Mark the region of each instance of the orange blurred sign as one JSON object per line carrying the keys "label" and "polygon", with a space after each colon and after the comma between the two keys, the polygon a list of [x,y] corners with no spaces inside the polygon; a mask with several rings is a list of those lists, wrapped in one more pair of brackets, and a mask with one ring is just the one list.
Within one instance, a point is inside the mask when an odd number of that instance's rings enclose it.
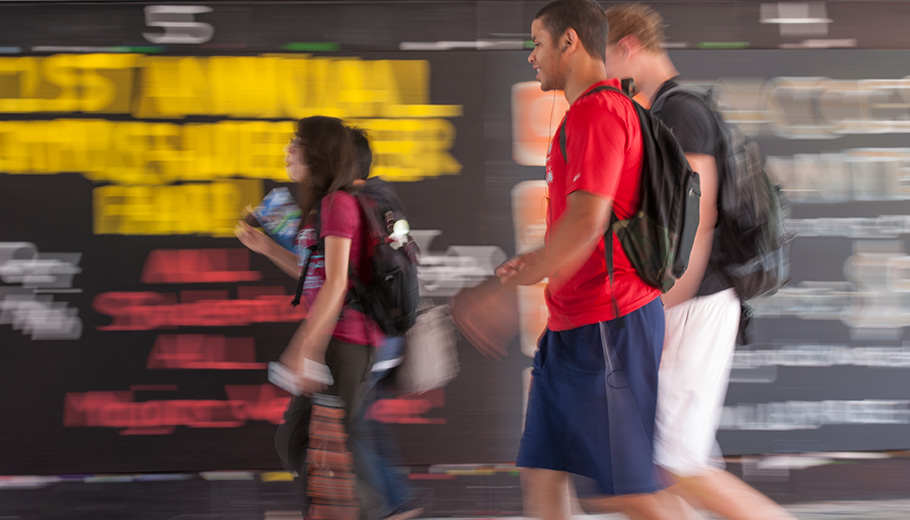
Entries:
{"label": "orange blurred sign", "polygon": [[[512,189],[512,204],[516,252],[521,253],[543,246],[546,229],[547,187],[543,180],[521,182]],[[518,288],[518,304],[520,327],[520,343],[522,352],[532,358],[536,350],[539,336],[546,326],[548,314],[544,297],[546,281],[530,286]]]}
{"label": "orange blurred sign", "polygon": [[515,83],[512,88],[513,158],[520,165],[535,166],[545,166],[547,150],[551,137],[556,130],[567,108],[568,104],[562,91],[542,92],[538,81]]}
{"label": "orange blurred sign", "polygon": [[[540,83],[536,81],[516,83],[512,87],[512,97],[513,159],[519,164],[529,166],[545,166],[548,145],[569,105],[562,91],[544,92],[540,90]],[[647,97],[639,93],[634,98],[641,106],[649,107]]]}

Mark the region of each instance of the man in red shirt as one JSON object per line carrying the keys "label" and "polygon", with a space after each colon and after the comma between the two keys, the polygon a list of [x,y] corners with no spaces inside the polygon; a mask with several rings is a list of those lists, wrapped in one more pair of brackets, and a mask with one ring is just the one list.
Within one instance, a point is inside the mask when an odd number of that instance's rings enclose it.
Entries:
{"label": "man in red shirt", "polygon": [[[591,90],[603,85],[619,87],[618,81],[607,81],[604,60],[608,24],[601,8],[593,0],[557,0],[541,8],[531,26],[534,49],[529,58],[544,91],[562,89],[570,105],[565,117],[566,158],[552,142],[560,142],[559,131],[552,139],[545,170],[549,199],[545,247],[506,261],[495,272],[504,284],[530,285],[548,277],[546,292],[549,319],[535,358],[526,420],[517,462],[522,469],[522,483],[527,513],[550,519],[569,518],[569,475],[587,509],[619,509],[633,519],[682,519],[663,489],[664,485],[653,462],[653,441],[658,369],[664,330],[664,314],[658,291],[640,279],[617,241],[605,244],[603,236],[612,211],[621,219],[637,211],[642,152],[640,125],[632,103],[619,92]],[[614,279],[608,282],[604,247],[613,247]]]}

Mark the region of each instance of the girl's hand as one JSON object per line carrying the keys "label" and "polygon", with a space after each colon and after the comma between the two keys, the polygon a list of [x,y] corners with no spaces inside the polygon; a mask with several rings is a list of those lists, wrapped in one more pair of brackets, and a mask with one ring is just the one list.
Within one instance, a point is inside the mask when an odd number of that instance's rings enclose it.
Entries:
{"label": "girl's hand", "polygon": [[235,234],[243,245],[256,253],[268,256],[273,250],[277,243],[263,232],[240,220],[235,228]]}
{"label": "girl's hand", "polygon": [[323,391],[334,382],[333,378],[329,369],[323,362],[307,358],[305,357],[303,369],[300,380],[300,387],[305,395],[310,396]]}
{"label": "girl's hand", "polygon": [[311,396],[324,390],[333,383],[332,375],[324,361],[324,354],[310,353],[303,353],[299,350],[289,346],[279,358],[279,362],[284,365],[296,375],[295,383],[301,390],[303,395]]}

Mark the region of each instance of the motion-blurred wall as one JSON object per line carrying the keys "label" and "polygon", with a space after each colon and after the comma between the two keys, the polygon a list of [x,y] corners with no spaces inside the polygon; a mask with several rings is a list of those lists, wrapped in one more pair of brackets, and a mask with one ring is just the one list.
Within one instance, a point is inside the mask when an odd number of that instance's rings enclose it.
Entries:
{"label": "motion-blurred wall", "polygon": [[[373,173],[396,182],[423,245],[422,295],[439,303],[486,278],[500,260],[541,240],[543,157],[566,104],[560,94],[540,94],[527,61],[530,20],[543,2],[265,2],[149,3],[0,2],[0,389],[0,413],[7,423],[0,438],[0,474],[278,468],[270,439],[288,396],[266,382],[264,364],[278,356],[303,313],[287,306],[294,282],[234,240],[231,230],[243,207],[285,182],[281,152],[298,117],[322,113],[344,118],[369,130],[377,157]],[[793,205],[793,280],[777,296],[752,303],[759,317],[756,343],[738,349],[719,441],[726,454],[909,448],[910,302],[910,64],[910,2],[652,2],[665,17],[671,55],[687,82],[714,87],[729,119],[757,138]],[[510,462],[515,457],[531,353],[544,316],[536,287],[522,293],[522,334],[503,361],[488,361],[461,341],[462,374],[444,390],[379,402],[370,413],[394,426],[410,464]]]}

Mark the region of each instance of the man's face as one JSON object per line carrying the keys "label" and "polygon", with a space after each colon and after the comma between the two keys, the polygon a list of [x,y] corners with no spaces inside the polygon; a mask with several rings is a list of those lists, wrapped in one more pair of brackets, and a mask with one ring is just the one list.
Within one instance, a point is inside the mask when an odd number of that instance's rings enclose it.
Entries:
{"label": "man's face", "polygon": [[628,61],[622,55],[622,51],[617,44],[608,44],[606,47],[605,62],[605,67],[608,78],[627,78],[632,76]]}
{"label": "man's face", "polygon": [[559,48],[549,32],[545,27],[541,19],[536,19],[532,22],[531,33],[534,48],[528,59],[529,62],[537,73],[536,78],[541,84],[541,90],[546,91],[563,88],[562,68],[563,50]]}

